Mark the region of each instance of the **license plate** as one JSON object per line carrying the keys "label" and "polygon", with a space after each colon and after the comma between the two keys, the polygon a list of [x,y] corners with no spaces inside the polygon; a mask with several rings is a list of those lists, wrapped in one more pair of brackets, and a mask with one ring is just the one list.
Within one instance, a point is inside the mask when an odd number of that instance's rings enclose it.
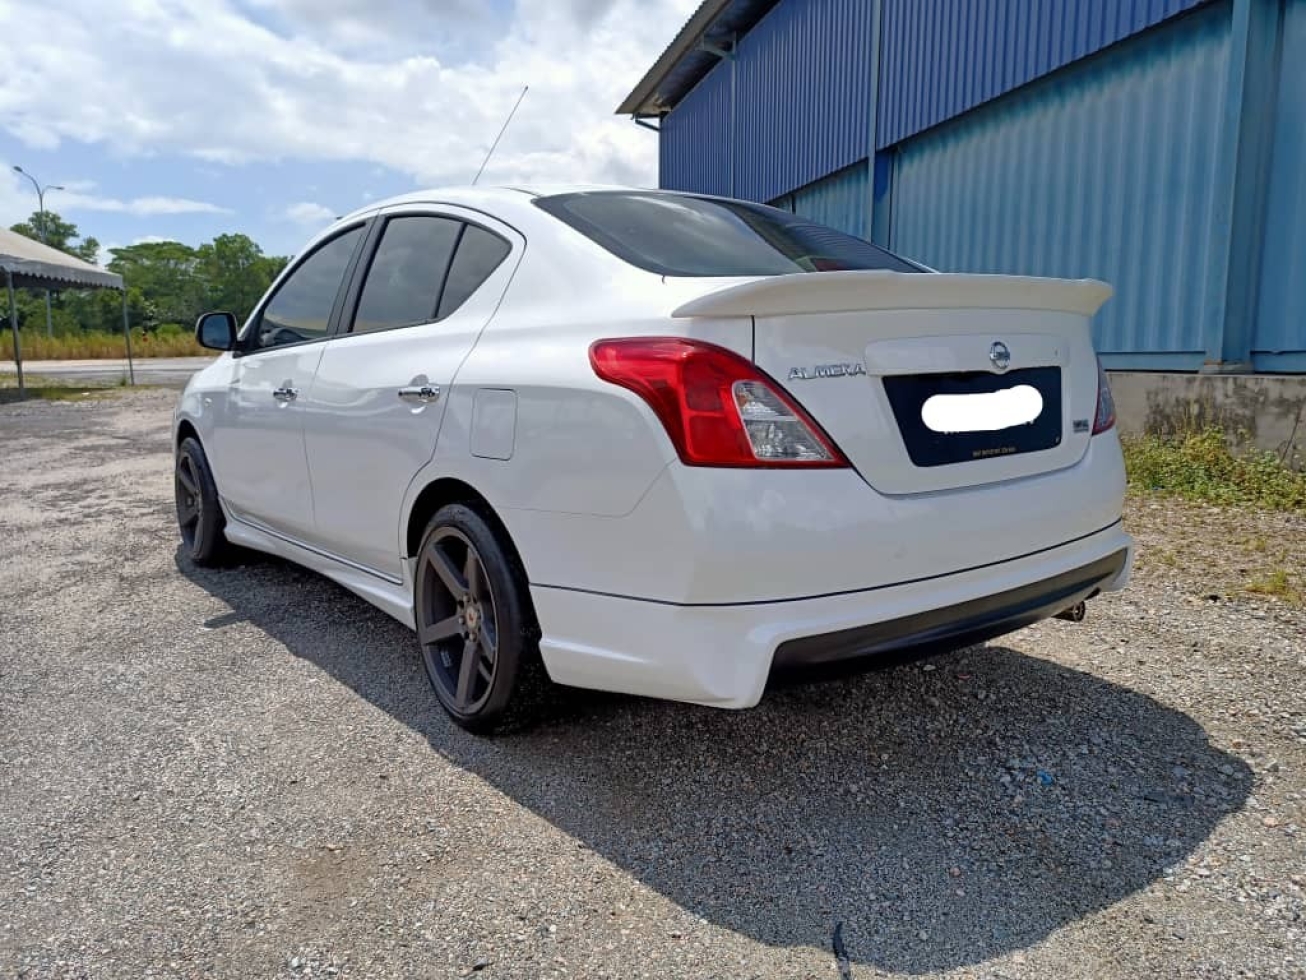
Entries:
{"label": "license plate", "polygon": [[1062,440],[1061,368],[1055,366],[1014,370],[1002,375],[979,372],[892,376],[884,378],[885,389],[911,461],[921,468],[1040,451],[1056,447]]}

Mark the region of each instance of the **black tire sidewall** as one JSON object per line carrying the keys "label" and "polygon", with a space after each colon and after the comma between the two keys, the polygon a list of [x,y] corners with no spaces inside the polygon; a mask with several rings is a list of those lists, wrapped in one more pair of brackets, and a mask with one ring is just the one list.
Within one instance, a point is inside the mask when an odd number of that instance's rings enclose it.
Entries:
{"label": "black tire sidewall", "polygon": [[[498,645],[494,677],[489,698],[473,713],[460,712],[447,701],[439,684],[428,672],[428,679],[443,707],[460,726],[476,732],[489,732],[503,718],[516,691],[525,658],[530,656],[531,621],[522,579],[515,564],[490,525],[479,513],[464,504],[451,504],[440,509],[427,525],[419,552],[419,559],[426,551],[432,537],[439,530],[446,527],[456,530],[466,537],[479,554],[494,602]],[[414,587],[415,611],[420,617],[424,599],[421,593],[423,576],[419,573]]]}
{"label": "black tire sidewall", "polygon": [[180,444],[177,452],[176,465],[184,458],[189,459],[198,481],[201,500],[200,517],[196,524],[193,538],[188,548],[183,536],[183,546],[192,562],[200,566],[218,565],[226,555],[228,548],[224,533],[225,523],[213,475],[202,447],[193,437],[186,437]]}

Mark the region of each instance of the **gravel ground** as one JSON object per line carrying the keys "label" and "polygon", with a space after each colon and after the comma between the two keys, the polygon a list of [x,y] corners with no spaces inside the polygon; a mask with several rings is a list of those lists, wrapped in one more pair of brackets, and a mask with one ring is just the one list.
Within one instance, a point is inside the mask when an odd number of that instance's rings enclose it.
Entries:
{"label": "gravel ground", "polygon": [[[1028,978],[1305,977],[1306,610],[1240,592],[1235,567],[1214,592],[1205,560],[1151,561],[1199,532],[1245,541],[1306,539],[1306,521],[1138,503],[1130,517],[1146,546],[1134,589],[1093,602],[1085,624],[1045,623],[985,647],[831,682],[772,691],[761,707],[741,714],[582,693],[561,698],[534,729],[487,742],[455,730],[433,703],[409,632],[325,580],[270,558],[219,572],[195,571],[176,556],[166,423],[174,394],[153,390],[93,401],[0,407],[0,413],[0,977],[751,978],[922,976]],[[1209,565],[1239,561],[1237,547],[1217,541]]]}

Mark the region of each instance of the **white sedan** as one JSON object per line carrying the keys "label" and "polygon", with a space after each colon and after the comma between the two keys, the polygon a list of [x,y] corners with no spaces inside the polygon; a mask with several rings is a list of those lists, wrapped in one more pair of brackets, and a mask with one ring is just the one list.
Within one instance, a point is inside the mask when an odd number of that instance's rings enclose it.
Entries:
{"label": "white sedan", "polygon": [[459,725],[488,732],[532,679],[731,708],[755,706],[775,671],[897,652],[965,646],[1020,628],[1127,583],[1133,547],[1120,522],[1125,481],[1110,392],[1090,340],[1090,321],[1111,290],[1100,282],[934,273],[863,241],[772,207],[690,194],[607,188],[450,190],[416,193],[353,213],[319,235],[283,273],[241,328],[229,313],[205,314],[196,326],[200,343],[225,353],[191,380],[175,412],[176,500],[184,550],[196,564],[220,563],[233,544],[278,554],[329,577],[415,629],[434,693]]}

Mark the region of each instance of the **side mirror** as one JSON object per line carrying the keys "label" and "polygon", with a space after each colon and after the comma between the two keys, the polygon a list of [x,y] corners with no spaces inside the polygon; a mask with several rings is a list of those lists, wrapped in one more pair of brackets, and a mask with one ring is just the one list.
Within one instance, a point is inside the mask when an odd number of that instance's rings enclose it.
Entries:
{"label": "side mirror", "polygon": [[235,316],[228,312],[209,312],[201,315],[197,321],[195,331],[196,341],[204,348],[222,351],[233,350],[236,345],[238,326]]}

